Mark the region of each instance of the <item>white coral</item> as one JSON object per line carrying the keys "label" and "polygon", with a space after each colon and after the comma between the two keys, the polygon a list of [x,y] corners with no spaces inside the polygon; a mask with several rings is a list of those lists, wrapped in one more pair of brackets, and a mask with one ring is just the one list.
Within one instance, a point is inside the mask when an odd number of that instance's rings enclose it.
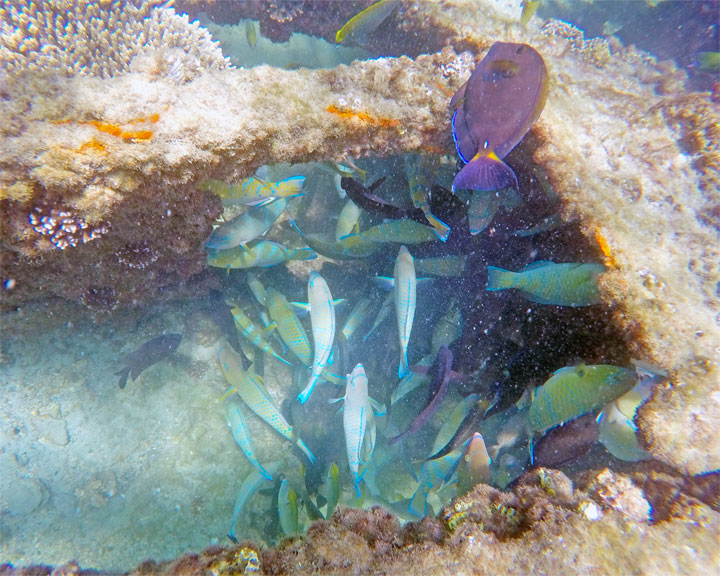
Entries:
{"label": "white coral", "polygon": [[190,23],[186,15],[179,15],[165,2],[158,0],[27,0],[0,0],[0,67],[10,75],[20,74],[26,71],[59,73],[67,76],[84,75],[111,77],[125,72],[136,55],[150,51],[172,48],[183,52],[192,63],[191,68],[218,69],[228,68],[229,64],[207,30],[199,26],[197,22]]}

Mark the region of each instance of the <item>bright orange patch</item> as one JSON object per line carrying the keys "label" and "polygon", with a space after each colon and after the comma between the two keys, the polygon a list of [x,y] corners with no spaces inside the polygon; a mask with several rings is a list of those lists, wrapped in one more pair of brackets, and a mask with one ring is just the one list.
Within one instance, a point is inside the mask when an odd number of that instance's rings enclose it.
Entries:
{"label": "bright orange patch", "polygon": [[100,142],[94,139],[92,139],[85,143],[78,148],[76,152],[80,153],[89,152],[95,152],[105,154],[107,153],[106,146]]}
{"label": "bright orange patch", "polygon": [[609,244],[606,238],[601,233],[598,228],[595,231],[595,239],[601,251],[605,257],[606,261],[606,265],[613,268],[617,268],[617,264],[611,252]]}
{"label": "bright orange patch", "polygon": [[327,107],[327,112],[338,115],[345,120],[351,120],[356,119],[362,122],[373,126],[386,127],[395,127],[399,125],[399,120],[373,117],[364,112],[357,112],[350,110],[342,110],[333,105]]}

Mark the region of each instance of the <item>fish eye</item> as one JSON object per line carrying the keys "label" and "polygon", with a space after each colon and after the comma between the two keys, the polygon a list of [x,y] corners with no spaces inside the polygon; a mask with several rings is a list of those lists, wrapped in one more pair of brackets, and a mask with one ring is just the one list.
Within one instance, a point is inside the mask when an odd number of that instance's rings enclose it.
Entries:
{"label": "fish eye", "polygon": [[526,50],[526,46],[525,45],[521,45],[515,50],[516,54],[520,54]]}

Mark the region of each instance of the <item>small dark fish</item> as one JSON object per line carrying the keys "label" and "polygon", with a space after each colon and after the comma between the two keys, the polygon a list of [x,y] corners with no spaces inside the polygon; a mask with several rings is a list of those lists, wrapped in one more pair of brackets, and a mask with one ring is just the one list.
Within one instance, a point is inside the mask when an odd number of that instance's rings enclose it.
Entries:
{"label": "small dark fish", "polygon": [[114,374],[120,375],[119,384],[120,389],[124,389],[129,375],[133,381],[139,376],[141,372],[153,365],[170,356],[177,348],[182,338],[181,334],[170,333],[160,336],[146,342],[136,350],[124,358],[125,367]]}
{"label": "small dark fish", "polygon": [[351,200],[360,208],[372,214],[391,220],[411,219],[423,224],[430,225],[422,210],[418,208],[410,208],[406,209],[387,202],[373,193],[384,181],[384,177],[376,181],[367,188],[360,182],[354,178],[346,177],[341,177],[341,186]]}
{"label": "small dark fish", "polygon": [[443,345],[438,352],[437,358],[432,370],[432,379],[430,387],[430,400],[426,406],[414,419],[406,431],[397,436],[388,439],[388,444],[392,445],[398,442],[407,436],[421,429],[435,414],[440,407],[448,390],[449,384],[451,378],[453,355],[447,345]]}
{"label": "small dark fish", "polygon": [[463,189],[486,191],[498,190],[508,187],[518,188],[517,176],[502,160],[522,139],[539,117],[544,107],[548,91],[548,75],[543,59],[537,51],[525,44],[496,42],[491,47],[484,59],[476,66],[468,82],[454,95],[450,105],[457,107],[453,117],[453,135],[459,156],[467,163],[455,177],[452,190]]}
{"label": "small dark fish", "polygon": [[597,441],[598,437],[598,426],[595,414],[589,413],[548,431],[542,438],[533,444],[532,453],[533,466],[555,468],[568,463],[586,454]]}

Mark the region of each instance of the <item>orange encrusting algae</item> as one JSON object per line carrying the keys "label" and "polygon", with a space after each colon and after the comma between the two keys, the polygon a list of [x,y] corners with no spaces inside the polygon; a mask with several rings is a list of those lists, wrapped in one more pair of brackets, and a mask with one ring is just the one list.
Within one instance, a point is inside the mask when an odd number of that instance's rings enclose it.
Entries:
{"label": "orange encrusting algae", "polygon": [[153,136],[153,132],[148,130],[134,131],[124,131],[118,126],[104,122],[94,121],[90,121],[89,124],[93,125],[98,130],[126,140],[150,140]]}
{"label": "orange encrusting algae", "polygon": [[606,262],[605,263],[608,267],[617,268],[617,263],[612,255],[607,239],[602,234],[597,228],[595,231],[595,239],[601,251],[605,257]]}
{"label": "orange encrusting algae", "polygon": [[326,110],[330,113],[339,115],[343,120],[351,120],[356,119],[373,126],[386,127],[395,127],[399,125],[400,121],[395,119],[379,118],[373,117],[364,112],[357,112],[350,110],[342,110],[333,105],[329,105]]}

